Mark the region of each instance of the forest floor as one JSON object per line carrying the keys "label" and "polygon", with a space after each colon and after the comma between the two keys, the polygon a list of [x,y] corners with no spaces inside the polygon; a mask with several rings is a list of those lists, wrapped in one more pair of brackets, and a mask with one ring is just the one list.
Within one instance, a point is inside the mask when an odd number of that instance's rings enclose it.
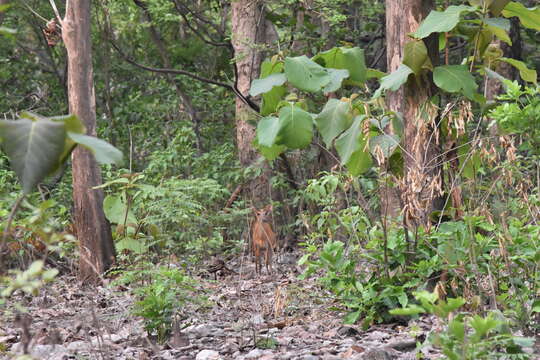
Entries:
{"label": "forest floor", "polygon": [[[217,282],[211,274],[202,272],[198,278],[202,290],[207,298],[205,306],[187,305],[182,309],[181,318],[173,329],[171,337],[163,344],[158,344],[147,336],[142,319],[133,315],[130,308],[134,300],[122,286],[83,287],[73,276],[63,275],[35,296],[16,296],[14,300],[28,309],[28,315],[15,320],[11,312],[0,315],[0,359],[9,359],[24,352],[24,347],[36,359],[195,359],[199,360],[222,359],[300,359],[304,360],[331,359],[357,359],[376,360],[417,358],[416,341],[424,338],[435,325],[432,318],[425,318],[405,326],[401,324],[378,325],[365,330],[358,326],[343,325],[341,313],[335,311],[331,298],[312,280],[299,280],[295,255],[283,255],[271,275],[254,276],[254,267],[247,257],[227,263],[227,267],[234,270],[237,274],[221,271],[217,272]],[[425,359],[435,359],[441,356],[430,347],[421,350]]]}

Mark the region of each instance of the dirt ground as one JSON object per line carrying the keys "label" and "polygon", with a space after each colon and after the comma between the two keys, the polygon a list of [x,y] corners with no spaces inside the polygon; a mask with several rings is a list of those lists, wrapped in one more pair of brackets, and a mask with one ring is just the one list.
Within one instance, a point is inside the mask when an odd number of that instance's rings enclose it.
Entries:
{"label": "dirt ground", "polygon": [[[362,330],[360,326],[343,325],[342,314],[334,309],[337,305],[313,280],[298,280],[298,269],[293,254],[290,259],[283,257],[271,275],[255,276],[252,262],[227,263],[228,268],[235,269],[236,274],[223,270],[215,272],[216,276],[203,271],[198,277],[200,288],[207,298],[206,306],[187,305],[182,311],[182,318],[176,322],[170,337],[164,344],[159,344],[144,331],[142,319],[133,315],[130,308],[134,300],[125,287],[106,285],[95,288],[82,286],[73,276],[63,274],[34,297],[16,295],[0,319],[0,359],[12,359],[18,354],[28,353],[36,359],[195,359],[199,360],[222,359],[299,359],[306,360],[329,359],[417,359],[416,344],[427,336],[430,330],[436,326],[435,319],[427,317],[405,326],[401,324],[385,324]],[[440,354],[428,346],[420,350],[425,359],[441,358]],[[16,302],[29,310],[26,315],[15,315]]]}

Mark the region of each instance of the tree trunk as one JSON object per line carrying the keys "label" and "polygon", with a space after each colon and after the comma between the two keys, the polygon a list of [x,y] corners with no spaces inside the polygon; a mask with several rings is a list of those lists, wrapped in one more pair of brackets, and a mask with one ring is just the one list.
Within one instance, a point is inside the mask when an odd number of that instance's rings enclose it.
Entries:
{"label": "tree trunk", "polygon": [[[100,279],[100,274],[107,270],[113,262],[115,255],[110,226],[105,216],[102,208],[104,195],[102,190],[92,188],[102,184],[101,173],[93,155],[83,147],[79,146],[72,153],[73,173],[74,223],[79,243],[80,258],[79,269],[79,277],[83,282],[98,283]],[[68,83],[69,105],[70,112],[77,115],[86,127],[87,135],[95,136],[96,120],[90,30],[90,0],[68,1],[65,16],[62,22],[63,38],[67,50],[68,62]]]}
{"label": "tree trunk", "polygon": [[[404,158],[404,178],[399,183],[404,220],[407,225],[415,227],[429,224],[429,214],[436,208],[435,201],[440,197],[442,182],[440,172],[441,168],[437,164],[437,156],[440,152],[435,136],[437,113],[435,109],[430,103],[430,98],[435,91],[431,79],[426,78],[418,79],[414,78],[396,92],[390,92],[387,97],[387,103],[390,110],[401,113],[403,117],[404,125],[403,154]],[[403,51],[405,43],[409,40],[408,33],[414,32],[433,7],[433,0],[386,0],[386,30],[388,71],[394,71],[400,65],[403,58]],[[437,44],[431,36],[425,41],[433,66],[437,65]]]}
{"label": "tree trunk", "polygon": [[[258,76],[263,54],[256,47],[258,43],[264,43],[267,33],[266,29],[267,23],[264,17],[264,2],[259,0],[241,0],[232,2],[232,42],[235,53],[237,73],[237,88],[240,93],[247,97],[252,80]],[[255,138],[255,127],[247,122],[251,119],[255,119],[256,115],[241,99],[236,98],[236,134],[239,157],[242,167],[254,165],[259,156],[252,143]],[[254,206],[260,207],[270,201],[270,187],[269,183],[270,171],[268,164],[261,162],[262,173],[249,183],[249,196]]]}

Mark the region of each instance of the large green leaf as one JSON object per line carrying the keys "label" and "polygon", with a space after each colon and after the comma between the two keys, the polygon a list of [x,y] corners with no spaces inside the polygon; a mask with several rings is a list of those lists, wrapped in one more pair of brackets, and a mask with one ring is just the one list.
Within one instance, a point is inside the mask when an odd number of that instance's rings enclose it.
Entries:
{"label": "large green leaf", "polygon": [[95,137],[89,136],[82,134],[71,132],[67,132],[70,139],[86,148],[92,152],[95,157],[97,162],[103,164],[114,164],[121,165],[123,161],[123,156],[122,152],[110,144],[106,142]]}
{"label": "large green leaf", "polygon": [[517,16],[520,20],[521,24],[525,27],[540,31],[540,7],[526,8],[522,3],[511,1],[513,2],[508,3],[502,12],[504,17],[512,17]]}
{"label": "large green leaf", "polygon": [[372,160],[367,148],[367,138],[363,132],[363,122],[365,118],[365,115],[360,115],[355,118],[352,125],[335,141],[335,146],[342,162],[353,176],[357,176],[366,171],[372,166]]}
{"label": "large green leaf", "polygon": [[381,151],[384,158],[389,159],[399,145],[400,140],[398,136],[391,134],[383,134],[370,138],[369,143],[369,147],[371,154],[375,157],[377,157],[379,151]]}
{"label": "large green leaf", "polygon": [[[263,94],[262,96],[261,115],[265,116],[271,114],[275,112],[280,101],[282,100],[286,93],[286,89],[285,86],[274,86],[271,90]],[[260,77],[265,78],[273,74],[283,73],[284,65],[283,61],[279,60],[275,55],[272,59],[264,61],[261,66],[261,73]]]}
{"label": "large green leaf", "polygon": [[321,53],[314,57],[313,60],[317,62],[323,61],[325,68],[343,69],[348,70],[350,76],[347,81],[355,85],[360,85],[366,81],[367,77],[367,68],[365,62],[364,50],[357,47],[350,48],[342,47],[336,47]]}
{"label": "large green leaf", "polygon": [[270,116],[261,119],[258,124],[256,132],[257,132],[257,139],[259,144],[266,147],[270,147],[274,145],[279,132],[281,126],[279,118]]}
{"label": "large green leaf", "polygon": [[311,92],[315,92],[319,91],[331,81],[331,78],[326,69],[308,58],[305,56],[293,57],[289,57],[285,59],[285,73],[289,82],[300,90]]}
{"label": "large green leaf", "polygon": [[469,0],[469,4],[483,8],[485,4],[487,7],[494,16],[499,16],[499,15],[504,8],[510,1],[511,0]]}
{"label": "large green leaf", "polygon": [[405,44],[404,49],[404,54],[403,58],[402,63],[409,67],[414,73],[414,74],[418,75],[422,69],[423,66],[429,58],[427,49],[423,40],[417,39],[413,39]]}
{"label": "large green leaf", "polygon": [[461,92],[468,98],[475,101],[475,95],[478,85],[477,85],[473,76],[464,65],[446,65],[444,66],[435,67],[433,75],[435,84],[440,88],[450,93]]}
{"label": "large green leaf", "polygon": [[323,88],[323,92],[326,94],[336,91],[341,87],[343,80],[349,77],[349,73],[348,70],[338,69],[327,69],[331,79],[329,83]]}
{"label": "large green leaf", "polygon": [[412,74],[413,70],[405,64],[401,64],[394,72],[381,78],[380,85],[379,89],[375,92],[374,97],[375,98],[381,95],[383,91],[388,90],[396,91],[406,82],[410,74]]}
{"label": "large green leaf", "polygon": [[252,96],[257,96],[257,95],[271,91],[273,87],[281,85],[285,83],[286,79],[285,74],[281,73],[275,73],[261,79],[255,79],[252,83],[249,93]]}
{"label": "large green leaf", "polygon": [[280,154],[284,152],[287,148],[285,145],[274,145],[270,147],[268,147],[258,144],[260,145],[256,145],[256,147],[266,159],[271,161],[276,159]]}
{"label": "large green leaf", "polygon": [[463,12],[471,12],[476,11],[474,7],[463,5],[455,6],[453,5],[448,7],[445,11],[432,11],[420,25],[418,29],[412,34],[415,38],[422,39],[427,37],[434,32],[448,32],[454,29],[458,23]]}
{"label": "large green leaf", "polygon": [[125,224],[123,223],[129,224],[136,225],[138,222],[136,218],[131,209],[129,209],[126,219],[127,203],[124,195],[119,196],[115,195],[107,195],[104,200],[103,207],[105,215],[110,222],[116,224]]}
{"label": "large green leaf", "polygon": [[8,120],[0,120],[0,137],[3,139],[1,145],[8,156],[12,167],[14,171],[17,175],[25,193],[30,193],[35,187],[40,182],[48,175],[57,169],[64,150],[66,131],[63,123],[55,122],[44,118],[40,118],[35,121],[27,118],[24,118],[16,121]]}
{"label": "large green leaf", "polygon": [[306,148],[311,142],[313,135],[313,119],[312,115],[291,103],[290,105],[282,107],[279,114],[280,125],[279,138],[279,145],[285,145],[289,148],[294,149]]}
{"label": "large green leaf", "polygon": [[506,42],[507,44],[512,45],[512,42],[510,38],[508,33],[510,30],[510,22],[508,19],[500,18],[486,18],[482,20],[486,25],[487,29],[494,35],[502,41]]}
{"label": "large green leaf", "polygon": [[527,68],[526,64],[521,61],[514,59],[502,57],[497,60],[502,61],[503,61],[513,66],[519,70],[520,76],[522,79],[528,82],[531,82],[536,84],[537,80],[537,74],[536,70],[531,69]]}
{"label": "large green leaf", "polygon": [[285,86],[274,86],[272,90],[263,94],[262,97],[261,115],[266,116],[275,112],[279,104],[282,100],[286,93],[286,89]]}
{"label": "large green leaf", "polygon": [[330,147],[333,140],[351,125],[352,115],[350,112],[350,103],[336,99],[329,99],[320,114],[319,113],[315,119],[317,127],[322,136],[327,147]]}

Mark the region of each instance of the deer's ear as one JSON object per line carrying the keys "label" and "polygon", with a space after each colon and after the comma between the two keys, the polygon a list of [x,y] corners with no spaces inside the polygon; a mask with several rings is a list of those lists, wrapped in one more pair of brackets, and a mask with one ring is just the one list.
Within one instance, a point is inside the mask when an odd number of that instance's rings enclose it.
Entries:
{"label": "deer's ear", "polygon": [[273,210],[273,206],[274,205],[271,204],[267,205],[266,209],[269,211],[272,211]]}
{"label": "deer's ear", "polygon": [[251,209],[252,213],[257,214],[257,210],[258,211],[254,206],[251,206]]}

